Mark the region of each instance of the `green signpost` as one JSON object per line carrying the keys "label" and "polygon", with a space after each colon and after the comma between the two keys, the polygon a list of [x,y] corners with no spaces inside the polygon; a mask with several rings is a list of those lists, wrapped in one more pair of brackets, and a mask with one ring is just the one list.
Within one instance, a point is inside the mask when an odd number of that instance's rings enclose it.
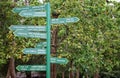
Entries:
{"label": "green signpost", "polygon": [[46,71],[46,65],[19,65],[15,68],[19,71]]}
{"label": "green signpost", "polygon": [[23,51],[24,54],[46,54],[46,49],[33,48],[25,48]]}
{"label": "green signpost", "polygon": [[51,42],[51,30],[50,32],[51,28],[51,23],[50,19],[51,21],[50,14],[50,3],[47,3],[46,5],[46,9],[47,21],[47,25],[46,30],[47,28],[46,32],[47,30],[47,55],[46,60],[47,58],[46,62],[47,60],[47,68],[46,66],[47,72],[46,71],[47,78],[50,78],[50,54],[51,48],[50,50],[51,46],[50,48]]}
{"label": "green signpost", "polygon": [[51,59],[51,63],[62,64],[67,64],[68,62],[69,61],[65,58],[61,58],[53,57]]}
{"label": "green signpost", "polygon": [[13,31],[19,30],[30,31],[46,31],[46,26],[39,26],[27,25],[12,25],[8,28]]}
{"label": "green signpost", "polygon": [[36,10],[40,11],[45,10],[45,5],[41,5],[43,6],[30,6],[18,7],[12,9],[14,10],[11,10],[15,13],[20,13],[22,11],[26,11],[24,10],[31,11],[29,10],[33,11],[37,11]]}
{"label": "green signpost", "polygon": [[15,68],[19,71],[46,71],[46,78],[50,78],[50,63],[61,64],[67,64],[68,62],[69,61],[65,58],[50,57],[50,53],[51,49],[50,50],[51,42],[51,30],[50,32],[51,28],[51,24],[63,24],[77,22],[79,21],[79,18],[75,17],[65,18],[57,18],[51,19],[50,14],[50,3],[46,3],[45,5],[39,6],[27,6],[15,8],[14,7],[12,11],[15,13],[19,13],[20,16],[25,17],[46,17],[47,19],[46,18],[47,22],[46,20],[46,26],[41,26],[25,25],[12,25],[8,28],[13,31],[14,31],[14,35],[17,36],[29,38],[37,38],[46,39],[46,41],[45,42],[41,42],[36,45],[35,48],[25,48],[23,51],[24,54],[39,54],[46,55],[46,65],[19,65]]}
{"label": "green signpost", "polygon": [[46,17],[46,12],[42,12],[32,11],[21,11],[19,14],[20,16],[25,17]]}
{"label": "green signpost", "polygon": [[32,38],[37,38],[46,39],[46,33],[33,32],[22,30],[18,30],[14,32],[15,37],[16,36],[23,37],[29,38],[27,37]]}
{"label": "green signpost", "polygon": [[76,17],[72,17],[70,18],[61,18],[55,19],[51,19],[51,24],[60,24],[67,23],[78,22],[79,20],[80,19]]}

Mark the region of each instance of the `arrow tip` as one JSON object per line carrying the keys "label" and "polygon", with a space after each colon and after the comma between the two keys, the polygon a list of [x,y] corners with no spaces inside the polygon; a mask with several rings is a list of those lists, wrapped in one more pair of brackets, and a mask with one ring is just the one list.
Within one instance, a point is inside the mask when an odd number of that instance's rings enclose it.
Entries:
{"label": "arrow tip", "polygon": [[11,26],[10,25],[9,29],[12,30]]}
{"label": "arrow tip", "polygon": [[19,69],[19,65],[15,68],[19,71],[21,71]]}
{"label": "arrow tip", "polygon": [[19,14],[22,18],[22,10]]}
{"label": "arrow tip", "polygon": [[69,62],[67,58],[66,60],[66,64]]}
{"label": "arrow tip", "polygon": [[15,8],[13,8],[12,11],[14,13],[19,13],[19,11]]}
{"label": "arrow tip", "polygon": [[12,33],[16,36],[17,36],[16,32],[18,31],[16,31]]}
{"label": "arrow tip", "polygon": [[27,15],[24,13],[29,12],[25,10],[24,12],[24,10],[22,11],[18,14],[22,17],[29,17],[31,15]]}
{"label": "arrow tip", "polygon": [[78,22],[80,19],[77,17],[75,17],[76,21]]}
{"label": "arrow tip", "polygon": [[12,11],[14,13],[20,13],[18,12],[22,11],[17,8],[13,8]]}
{"label": "arrow tip", "polygon": [[14,25],[12,25],[8,28],[13,31],[16,29],[14,29]]}
{"label": "arrow tip", "polygon": [[26,54],[25,51],[25,49],[24,49],[21,51],[25,54]]}
{"label": "arrow tip", "polygon": [[14,8],[12,10],[13,13],[15,13]]}

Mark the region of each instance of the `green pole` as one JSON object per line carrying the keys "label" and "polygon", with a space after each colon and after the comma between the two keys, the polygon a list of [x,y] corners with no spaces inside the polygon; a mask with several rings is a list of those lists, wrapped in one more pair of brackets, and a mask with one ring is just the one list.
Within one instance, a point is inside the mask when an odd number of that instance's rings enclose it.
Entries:
{"label": "green pole", "polygon": [[51,38],[50,39],[51,34],[50,29],[51,29],[50,24],[50,19],[51,21],[50,14],[50,5],[49,1],[46,5],[46,9],[47,21],[47,29],[46,27],[47,33],[47,55],[46,59],[47,61],[47,65],[46,70],[47,68],[46,76],[47,74],[46,78],[50,78],[50,50]]}

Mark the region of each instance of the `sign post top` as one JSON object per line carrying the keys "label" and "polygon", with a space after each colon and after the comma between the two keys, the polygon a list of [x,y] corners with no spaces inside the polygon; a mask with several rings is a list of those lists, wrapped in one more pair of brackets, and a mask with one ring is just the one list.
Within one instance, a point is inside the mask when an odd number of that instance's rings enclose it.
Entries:
{"label": "sign post top", "polygon": [[12,25],[8,28],[13,31],[19,30],[32,31],[46,31],[46,26],[40,26],[28,25]]}
{"label": "sign post top", "polygon": [[46,12],[42,12],[32,11],[21,11],[19,14],[20,16],[25,17],[46,17]]}
{"label": "sign post top", "polygon": [[46,49],[33,48],[25,48],[23,51],[24,54],[46,54]]}
{"label": "sign post top", "polygon": [[46,65],[19,65],[15,68],[19,71],[46,71]]}
{"label": "sign post top", "polygon": [[67,64],[68,62],[69,61],[65,58],[61,58],[53,57],[51,59],[51,63],[62,64]]}
{"label": "sign post top", "polygon": [[26,37],[33,38],[37,38],[46,39],[46,33],[33,32],[29,31],[19,30],[15,30],[17,31],[13,32],[15,36]]}
{"label": "sign post top", "polygon": [[44,10],[45,10],[45,5],[40,5],[42,6],[29,6],[19,7],[13,8],[12,12],[13,11],[15,13],[20,13],[21,11],[28,10],[34,11],[37,10],[41,10],[39,11]]}
{"label": "sign post top", "polygon": [[69,18],[56,18],[58,19],[54,18],[56,19],[51,19],[51,24],[59,24],[72,23],[80,21],[79,20],[79,18],[77,17],[71,17]]}

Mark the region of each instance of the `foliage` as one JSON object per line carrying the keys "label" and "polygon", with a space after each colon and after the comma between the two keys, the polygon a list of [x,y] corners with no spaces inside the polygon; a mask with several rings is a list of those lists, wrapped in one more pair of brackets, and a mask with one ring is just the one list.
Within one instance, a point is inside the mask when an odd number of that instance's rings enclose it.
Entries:
{"label": "foliage", "polygon": [[[18,7],[22,5],[17,6],[19,5],[15,5],[18,4],[10,1],[4,1],[4,0],[0,2],[0,8],[1,6],[0,11],[1,9],[0,17],[1,15],[0,22],[0,47],[1,45],[0,52],[1,55],[0,60],[0,65],[5,64],[6,64],[7,60],[11,57],[15,57],[16,59],[20,59],[24,61],[25,62],[27,62],[29,59],[31,55],[24,55],[22,51],[24,48],[29,47],[34,47],[35,43],[40,41],[40,39],[33,39],[23,38],[15,37],[12,30],[11,32],[9,29],[9,27],[12,25],[17,25],[21,24],[26,25],[39,25],[39,24],[43,25],[45,20],[44,19],[40,19],[36,18],[35,19],[29,18],[25,18],[21,17],[17,14],[12,12],[12,10],[13,8],[18,6]],[[39,20],[44,20],[39,22],[38,22]]]}
{"label": "foliage", "polygon": [[[69,31],[67,35],[64,35],[68,37],[61,43],[60,44],[58,52],[59,52],[60,56],[66,57],[73,61],[74,65],[76,68],[80,68],[80,72],[87,73],[91,75],[95,73],[93,72],[99,72],[103,67],[104,71],[111,72],[114,68],[115,67],[120,65],[119,59],[120,61],[119,54],[119,32],[119,25],[118,20],[119,22],[119,17],[118,10],[120,6],[118,4],[120,3],[115,3],[115,5],[114,7],[108,6],[105,5],[105,1],[103,0],[97,0],[87,1],[89,0],[82,1],[78,1],[76,0],[72,2],[68,1],[66,1],[60,6],[62,6],[60,10],[61,14],[60,17],[70,17],[75,16],[79,17],[80,21],[77,23],[71,24],[67,24],[67,26],[69,29]],[[66,32],[65,30],[64,34]],[[62,31],[64,31],[63,29]]]}
{"label": "foliage", "polygon": [[[113,2],[115,6],[108,6],[105,0],[76,0],[72,1],[68,0],[50,0],[51,6],[51,12],[54,13],[52,12],[60,13],[59,17],[77,17],[80,19],[79,22],[66,24],[56,25],[52,25],[52,28],[57,27],[59,28],[58,33],[58,48],[57,52],[58,57],[63,57],[68,58],[71,63],[71,60],[74,66],[74,69],[70,68],[69,64],[67,65],[61,65],[59,68],[60,70],[64,68],[66,70],[65,71],[70,69],[70,71],[74,70],[79,69],[80,73],[87,74],[91,76],[96,72],[106,73],[110,74],[115,71],[119,72],[120,62],[120,51],[120,39],[119,41],[120,34],[119,36],[120,30],[120,10],[119,12],[120,7],[120,3]],[[33,58],[37,59],[33,56],[29,55],[24,55],[22,52],[23,49],[27,47],[33,47],[37,44],[36,43],[42,41],[39,39],[35,39],[23,38],[15,37],[9,29],[10,25],[24,24],[25,25],[45,25],[45,19],[43,18],[37,19],[39,18],[28,18],[20,17],[19,15],[12,12],[12,8],[17,7],[24,6],[25,4],[24,2],[20,1],[16,3],[10,1],[2,0],[0,3],[0,32],[0,55],[1,53],[0,60],[0,68],[2,64],[6,64],[8,58],[12,56],[13,56],[17,59],[23,60],[25,64],[25,62],[29,61],[29,59]],[[31,0],[30,5],[41,5],[41,3],[38,3],[37,0]]]}

